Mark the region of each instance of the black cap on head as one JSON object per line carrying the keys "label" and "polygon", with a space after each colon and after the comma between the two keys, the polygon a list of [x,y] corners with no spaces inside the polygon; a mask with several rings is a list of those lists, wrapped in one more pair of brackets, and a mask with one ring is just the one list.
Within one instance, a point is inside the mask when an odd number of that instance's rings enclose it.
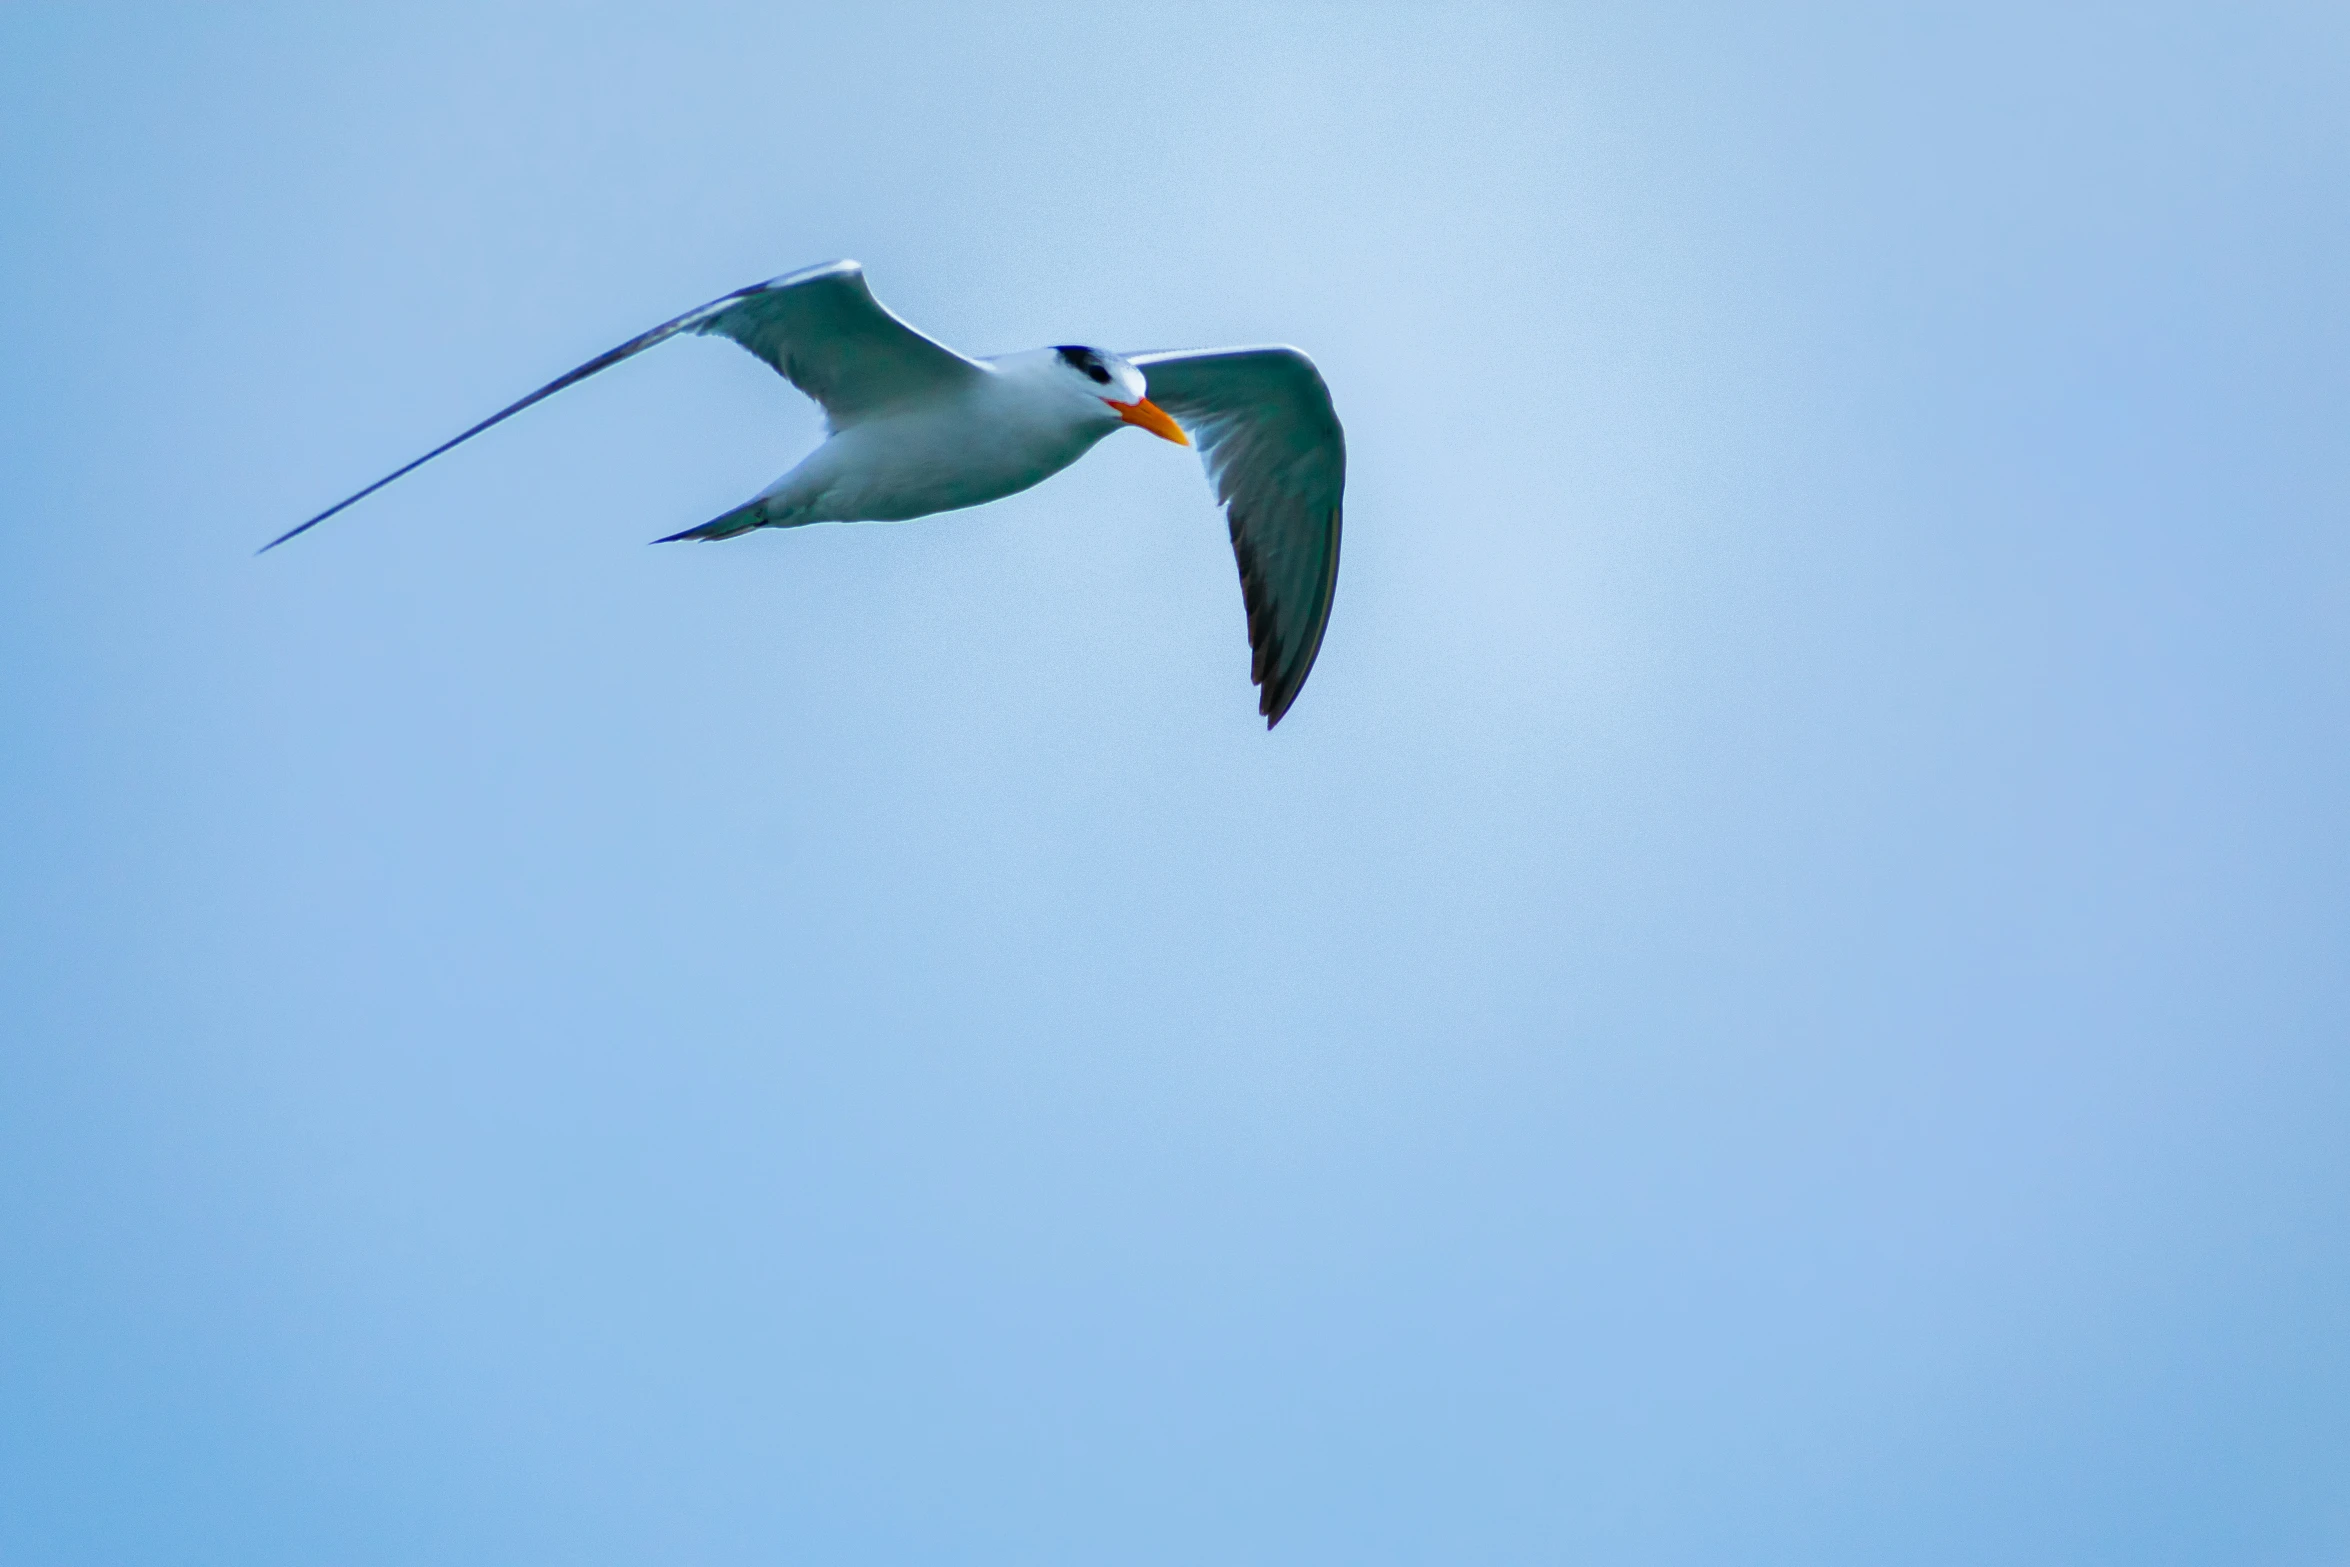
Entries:
{"label": "black cap on head", "polygon": [[1109,385],[1113,377],[1096,349],[1076,345],[1062,345],[1055,350],[1061,360],[1083,373],[1098,384]]}

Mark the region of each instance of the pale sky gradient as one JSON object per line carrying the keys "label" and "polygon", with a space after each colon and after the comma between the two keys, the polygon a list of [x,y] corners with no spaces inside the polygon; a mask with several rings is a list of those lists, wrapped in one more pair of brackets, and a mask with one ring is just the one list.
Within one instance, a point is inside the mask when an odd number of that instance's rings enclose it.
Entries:
{"label": "pale sky gradient", "polygon": [[[2339,1564],[2350,1556],[2350,23],[2341,6],[1917,7],[186,7],[0,6],[0,1561],[94,1563],[1821,1564]],[[1021,498],[929,522],[646,548],[752,494],[815,438],[814,410],[730,345],[685,340],[571,391],[264,559],[255,545],[588,355],[730,287],[843,255],[913,322],[968,350],[1295,341],[1322,363],[1352,441],[1345,568],[1321,665],[1278,733],[1256,720],[1231,556],[1192,459],[1137,434]]]}

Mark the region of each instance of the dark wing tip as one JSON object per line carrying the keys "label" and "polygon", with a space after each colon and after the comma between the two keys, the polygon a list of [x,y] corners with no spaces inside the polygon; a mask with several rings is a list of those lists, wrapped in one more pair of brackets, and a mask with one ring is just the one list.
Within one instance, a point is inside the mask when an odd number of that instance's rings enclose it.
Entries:
{"label": "dark wing tip", "polygon": [[1259,688],[1259,710],[1269,731],[1277,726],[1295,702],[1319,657],[1334,599],[1343,511],[1332,509],[1330,553],[1319,596],[1302,621],[1302,634],[1293,646],[1288,641],[1243,520],[1228,513],[1242,588],[1251,652],[1251,679]]}
{"label": "dark wing tip", "polygon": [[1266,679],[1260,689],[1260,713],[1265,718],[1268,731],[1278,725],[1300,694],[1319,647],[1308,650],[1294,659],[1290,667]]}
{"label": "dark wing tip", "polygon": [[256,549],[254,553],[256,557],[264,554],[304,532],[323,519],[323,513],[321,517],[315,517],[290,529]]}

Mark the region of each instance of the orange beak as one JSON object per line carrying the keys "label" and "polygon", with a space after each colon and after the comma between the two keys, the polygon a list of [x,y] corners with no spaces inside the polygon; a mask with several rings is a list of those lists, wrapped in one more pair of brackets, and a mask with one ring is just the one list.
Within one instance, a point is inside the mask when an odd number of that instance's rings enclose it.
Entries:
{"label": "orange beak", "polygon": [[1104,399],[1116,411],[1123,422],[1137,426],[1178,445],[1189,446],[1190,441],[1177,423],[1162,409],[1144,397],[1131,404],[1123,404]]}

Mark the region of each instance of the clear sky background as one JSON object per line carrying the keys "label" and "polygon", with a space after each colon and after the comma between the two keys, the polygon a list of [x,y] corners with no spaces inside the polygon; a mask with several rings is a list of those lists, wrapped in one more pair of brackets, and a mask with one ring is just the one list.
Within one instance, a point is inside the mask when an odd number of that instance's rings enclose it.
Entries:
{"label": "clear sky background", "polygon": [[[579,7],[467,5],[0,9],[0,1560],[76,1563],[2342,1563],[2350,1552],[2350,13],[2339,7]],[[1256,720],[1232,561],[1193,460],[1133,434],[1026,496],[933,521],[646,548],[754,493],[816,438],[814,410],[730,344],[686,340],[570,392],[263,560],[255,545],[558,371],[729,287],[844,255],[910,320],[967,350],[1294,341],[1322,363],[1352,441],[1345,566],[1322,663],[1278,733]]]}

